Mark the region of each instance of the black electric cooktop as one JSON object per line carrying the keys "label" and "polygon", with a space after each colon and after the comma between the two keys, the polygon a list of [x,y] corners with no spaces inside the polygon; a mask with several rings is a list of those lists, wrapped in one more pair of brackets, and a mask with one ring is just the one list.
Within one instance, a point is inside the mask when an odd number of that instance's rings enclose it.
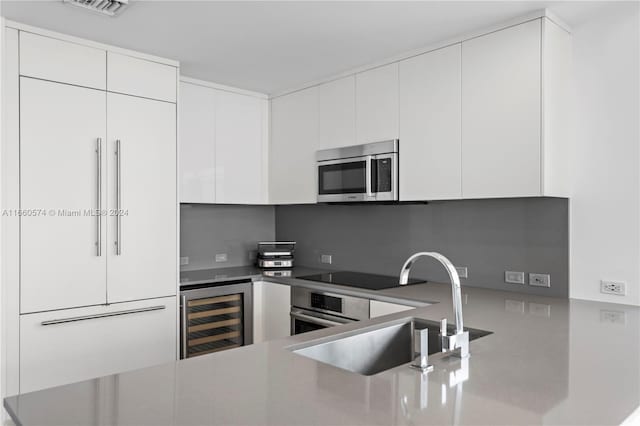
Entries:
{"label": "black electric cooktop", "polygon": [[[362,288],[373,290],[380,290],[400,286],[399,281],[399,277],[344,271],[339,271],[335,272],[331,272],[298,277],[297,278],[304,280]],[[408,284],[417,284],[426,282],[427,281],[416,279],[410,279]]]}

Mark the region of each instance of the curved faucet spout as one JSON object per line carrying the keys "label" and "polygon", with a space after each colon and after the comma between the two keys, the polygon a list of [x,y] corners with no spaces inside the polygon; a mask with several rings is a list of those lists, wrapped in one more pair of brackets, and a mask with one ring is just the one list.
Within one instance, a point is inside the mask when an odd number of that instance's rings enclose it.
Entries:
{"label": "curved faucet spout", "polygon": [[435,259],[445,267],[449,276],[451,283],[453,306],[456,324],[456,334],[460,334],[463,333],[463,325],[461,289],[459,276],[455,267],[450,260],[441,254],[436,252],[419,252],[409,257],[402,267],[400,274],[400,285],[406,285],[408,282],[410,270],[417,259],[421,257],[430,257]]}

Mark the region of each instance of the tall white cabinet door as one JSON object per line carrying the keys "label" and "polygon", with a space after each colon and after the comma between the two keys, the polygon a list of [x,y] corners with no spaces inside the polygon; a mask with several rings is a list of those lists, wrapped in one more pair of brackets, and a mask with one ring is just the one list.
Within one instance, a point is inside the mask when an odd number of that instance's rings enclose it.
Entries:
{"label": "tall white cabinet door", "polygon": [[[98,208],[98,197],[102,194],[102,205],[106,207],[106,194],[100,188],[101,179],[104,188],[106,144],[105,134],[106,126],[105,120],[106,94],[102,91],[22,77],[20,81],[20,155],[21,209],[31,213],[21,217],[21,313],[41,311],[106,303],[106,219],[87,211]],[[103,139],[101,153],[97,153],[98,139]]]}
{"label": "tall white cabinet door", "polygon": [[108,93],[107,98],[108,135],[109,209],[117,209],[119,197],[121,213],[119,222],[117,215],[108,218],[108,282],[107,295],[109,303],[165,296],[176,294],[177,272],[176,129],[176,104],[118,94]]}
{"label": "tall white cabinet door", "polygon": [[400,189],[399,193],[401,201],[418,200],[453,199],[461,197],[461,51],[460,43],[400,62],[400,136],[401,144],[400,167]]}
{"label": "tall white cabinet door", "polygon": [[346,77],[318,86],[319,106],[319,134],[318,149],[324,149],[354,145],[356,144],[355,130],[355,76]]}
{"label": "tall white cabinet door", "polygon": [[263,123],[266,100],[251,96],[222,91],[216,91],[216,124],[215,128],[216,138],[216,203],[227,204],[259,204],[267,202],[263,184],[265,180],[263,159],[267,149]]}
{"label": "tall white cabinet door", "polygon": [[180,201],[187,203],[215,203],[215,158],[216,154],[215,135],[215,102],[216,90],[207,87],[181,82],[180,87],[180,100],[179,104],[180,116],[179,137],[180,157]]}
{"label": "tall white cabinet door", "polygon": [[519,196],[541,196],[541,20],[535,20],[473,39],[462,43],[462,181],[464,198],[506,197]]}
{"label": "tall white cabinet door", "polygon": [[317,195],[316,153],[318,141],[318,87],[313,87],[273,99],[271,106],[271,142],[269,160],[269,195],[271,204],[293,204],[316,203]]}
{"label": "tall white cabinet door", "polygon": [[360,73],[356,75],[356,135],[358,144],[376,142],[398,138],[398,121],[399,117],[398,106],[398,62]]}

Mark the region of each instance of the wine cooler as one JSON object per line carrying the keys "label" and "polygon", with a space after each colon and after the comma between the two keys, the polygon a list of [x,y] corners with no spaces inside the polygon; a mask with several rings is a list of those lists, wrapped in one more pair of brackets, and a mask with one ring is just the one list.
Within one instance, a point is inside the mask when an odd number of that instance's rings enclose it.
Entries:
{"label": "wine cooler", "polygon": [[242,281],[188,285],[181,285],[181,330],[180,337],[181,359],[207,354],[223,350],[234,348],[252,343],[253,328],[252,289],[251,281]]}

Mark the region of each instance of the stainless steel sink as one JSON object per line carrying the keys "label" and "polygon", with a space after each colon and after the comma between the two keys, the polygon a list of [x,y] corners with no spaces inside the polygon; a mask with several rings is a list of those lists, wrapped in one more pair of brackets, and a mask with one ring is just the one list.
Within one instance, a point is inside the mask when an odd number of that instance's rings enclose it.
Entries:
{"label": "stainless steel sink", "polygon": [[[294,353],[343,369],[367,376],[381,372],[412,361],[414,357],[412,337],[414,330],[429,328],[429,354],[441,352],[439,323],[415,318],[398,321],[394,321],[325,339],[305,343],[303,347],[297,346],[293,349]],[[469,333],[469,340],[474,340],[492,333],[487,331],[465,328]]]}

